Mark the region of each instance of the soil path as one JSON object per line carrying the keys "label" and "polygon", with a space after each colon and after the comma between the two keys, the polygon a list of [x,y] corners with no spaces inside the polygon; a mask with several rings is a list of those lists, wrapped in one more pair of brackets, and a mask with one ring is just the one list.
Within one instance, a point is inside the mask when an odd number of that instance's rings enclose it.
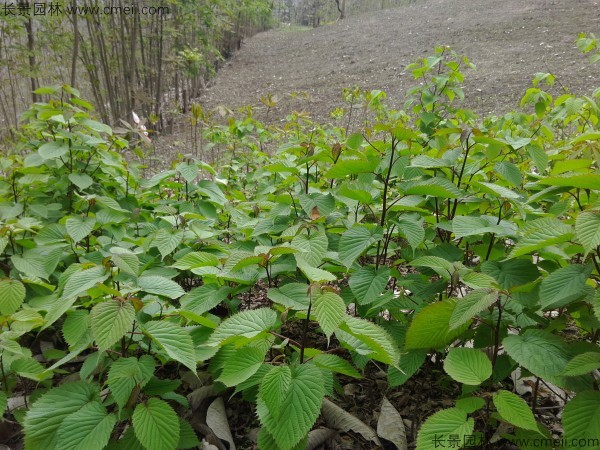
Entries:
{"label": "soil path", "polygon": [[[431,53],[436,45],[449,45],[458,52],[466,55],[478,66],[476,71],[468,73],[464,85],[468,106],[483,114],[499,114],[515,107],[537,72],[553,72],[560,84],[579,94],[587,94],[600,85],[600,65],[592,66],[576,49],[574,42],[579,32],[592,32],[600,36],[600,0],[417,0],[416,4],[370,13],[307,31],[286,31],[285,27],[259,34],[247,40],[244,46],[223,68],[200,100],[209,109],[220,105],[233,108],[249,105],[261,107],[259,97],[270,93],[279,95],[280,103],[272,118],[280,117],[293,109],[302,109],[312,114],[316,120],[326,121],[331,110],[341,104],[341,89],[355,85],[365,88],[386,90],[394,105],[400,105],[404,97],[403,91],[416,82],[403,70],[408,63]],[[310,93],[310,99],[301,105],[288,94],[303,91]],[[558,95],[560,85],[552,93]]]}

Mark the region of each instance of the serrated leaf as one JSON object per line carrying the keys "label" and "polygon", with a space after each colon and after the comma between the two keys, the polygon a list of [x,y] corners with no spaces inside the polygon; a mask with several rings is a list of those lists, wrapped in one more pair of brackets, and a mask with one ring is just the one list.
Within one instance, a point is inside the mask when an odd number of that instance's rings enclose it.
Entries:
{"label": "serrated leaf", "polygon": [[502,343],[506,352],[512,358],[523,367],[537,376],[547,379],[562,373],[568,362],[571,358],[566,344],[561,338],[543,330],[530,329],[525,331],[522,335],[510,335],[503,339]]}
{"label": "serrated leaf", "polygon": [[368,356],[390,365],[397,365],[399,360],[399,354],[397,346],[385,329],[369,321],[354,317],[346,316],[346,320],[340,327],[341,330],[355,337],[374,352]]}
{"label": "serrated leaf", "polygon": [[304,264],[301,261],[298,267],[308,280],[312,282],[320,283],[337,280],[337,277],[332,273],[325,270],[309,266]]}
{"label": "serrated leaf", "polygon": [[[306,233],[299,234],[294,237],[291,243],[291,247],[300,251],[294,256],[299,262],[301,264],[316,267],[322,263],[322,257],[326,254],[328,246],[328,240],[324,230],[319,230],[317,231],[313,230],[310,234]],[[303,263],[299,261],[303,259]]]}
{"label": "serrated leaf", "polygon": [[309,303],[309,297],[307,291],[307,285],[302,283],[289,283],[277,288],[270,288],[267,292],[267,297],[274,302],[284,305],[285,307],[297,310],[304,310],[308,309]]}
{"label": "serrated leaf", "polygon": [[451,348],[444,362],[444,369],[454,380],[467,385],[479,385],[491,376],[492,372],[492,365],[490,360],[481,350],[472,348]]}
{"label": "serrated leaf", "polygon": [[93,402],[85,405],[78,411],[66,417],[60,426],[57,432],[57,448],[68,450],[101,450],[107,445],[117,420],[115,414],[108,414],[105,407],[99,402]]}
{"label": "serrated leaf", "polygon": [[543,248],[570,240],[573,234],[572,227],[553,217],[547,217],[525,223],[520,231],[522,235],[510,254],[510,258],[515,258]]}
{"label": "serrated leaf", "polygon": [[359,305],[364,305],[369,304],[377,300],[387,285],[390,275],[390,269],[385,266],[378,268],[371,266],[364,266],[352,274],[349,280],[349,287],[356,298]]}
{"label": "serrated leaf", "polygon": [[465,324],[475,317],[479,313],[488,308],[498,300],[498,292],[490,289],[483,290],[476,290],[472,291],[462,298],[456,300],[456,305],[450,319],[450,329],[453,330]]}
{"label": "serrated leaf", "polygon": [[173,299],[177,299],[185,294],[185,292],[181,286],[175,282],[167,278],[156,275],[146,275],[140,277],[138,280],[138,285],[141,290],[145,292]]}
{"label": "serrated leaf", "polygon": [[12,279],[2,279],[0,282],[0,314],[7,315],[11,315],[17,311],[24,301],[26,294],[26,290],[24,286],[20,281]]}
{"label": "serrated leaf", "polygon": [[115,300],[108,300],[94,306],[91,311],[91,328],[96,342],[100,351],[108,349],[126,334],[132,328],[135,317],[135,310],[131,302],[123,302]]}
{"label": "serrated leaf", "polygon": [[424,362],[427,355],[427,350],[423,349],[419,349],[417,350],[410,350],[406,353],[402,354],[399,364],[399,369],[392,366],[388,367],[387,377],[389,386],[391,388],[399,386],[403,384],[415,374],[421,367]]}
{"label": "serrated leaf", "polygon": [[515,192],[509,189],[499,185],[493,183],[481,182],[474,182],[473,185],[480,187],[483,191],[496,197],[507,199],[521,199],[521,196]]}
{"label": "serrated leaf", "polygon": [[540,286],[540,294],[541,304],[543,309],[553,309],[561,307],[579,299],[585,295],[586,280],[590,274],[591,268],[580,265],[573,264],[566,267],[561,268],[553,272],[543,280]]}
{"label": "serrated leaf", "polygon": [[81,190],[84,190],[94,184],[94,180],[88,175],[84,173],[71,173],[68,177],[71,182]]}
{"label": "serrated leaf", "polygon": [[127,249],[123,249],[118,247],[111,248],[111,258],[116,267],[122,271],[130,274],[136,276],[138,275],[140,268],[140,263],[137,255]]}
{"label": "serrated leaf", "polygon": [[182,310],[189,311],[199,315],[201,315],[209,311],[228,298],[231,291],[230,287],[224,286],[212,285],[204,285],[193,289],[184,295],[180,300]]}
{"label": "serrated leaf", "polygon": [[192,339],[189,333],[184,329],[173,323],[165,321],[152,321],[144,324],[144,328],[149,337],[173,359],[181,363],[188,368],[195,374],[196,372],[196,359],[194,347]]}
{"label": "serrated leaf", "polygon": [[498,236],[505,236],[509,234],[509,230],[503,226],[492,223],[484,217],[462,216],[456,216],[452,221],[452,230],[456,238],[460,238],[475,235],[481,235],[487,233],[493,233]]}
{"label": "serrated leaf", "polygon": [[109,370],[107,381],[108,385],[119,408],[123,408],[127,403],[135,386],[142,388],[146,385],[153,375],[155,368],[155,363],[154,358],[148,355],[142,355],[139,360],[134,357],[124,358],[120,358],[112,364]]}
{"label": "serrated leaf", "polygon": [[315,356],[313,360],[316,366],[334,372],[339,373],[355,378],[361,378],[360,374],[349,362],[344,359],[332,354],[321,353]]}
{"label": "serrated leaf", "polygon": [[175,231],[175,232],[164,229],[160,229],[157,233],[153,241],[153,245],[157,247],[163,259],[172,252],[176,249],[181,242],[183,238],[183,232],[179,231]]}
{"label": "serrated leaf", "polygon": [[444,347],[454,340],[468,327],[469,321],[458,327],[453,329],[450,328],[450,321],[455,308],[457,301],[453,299],[447,299],[440,302],[436,302],[425,307],[415,316],[407,332],[405,345],[407,350],[416,349],[440,348]]}
{"label": "serrated leaf", "polygon": [[327,337],[328,341],[334,332],[342,322],[346,315],[346,307],[342,298],[338,295],[332,292],[324,291],[314,297],[313,302],[314,313],[321,328]]}
{"label": "serrated leaf", "polygon": [[82,381],[78,381],[64,384],[52,389],[40,397],[31,407],[24,419],[25,443],[26,448],[55,448],[57,443],[57,432],[66,417],[78,411],[87,404],[101,401],[98,387]]}
{"label": "serrated leaf", "polygon": [[563,374],[566,376],[575,376],[584,375],[600,368],[600,353],[594,352],[585,352],[577,355],[570,360],[566,366]]}
{"label": "serrated leaf", "polygon": [[424,240],[425,236],[425,230],[423,227],[422,221],[416,220],[418,221],[399,220],[398,224],[400,231],[406,238],[413,249],[417,248]]}
{"label": "serrated leaf", "polygon": [[165,401],[155,398],[150,398],[144,403],[138,404],[132,416],[133,427],[137,438],[144,447],[148,450],[175,450],[179,441],[180,427],[178,417],[174,410]]}
{"label": "serrated leaf", "polygon": [[64,338],[68,345],[72,348],[84,340],[89,342],[91,339],[89,314],[87,310],[82,309],[70,312],[64,321],[62,327],[62,333]]}
{"label": "serrated leaf", "polygon": [[525,400],[514,394],[505,390],[500,390],[493,395],[493,402],[501,418],[505,421],[517,427],[534,431],[538,431],[538,427],[532,412]]}
{"label": "serrated leaf", "polygon": [[209,345],[216,346],[221,346],[226,344],[239,337],[250,339],[269,329],[274,326],[277,320],[277,313],[270,308],[258,308],[260,309],[242,311],[234,315],[223,321],[210,337],[209,341]]}
{"label": "serrated leaf", "polygon": [[200,446],[200,442],[196,433],[189,423],[185,420],[179,417],[180,433],[179,441],[176,449],[187,449],[196,448]]}
{"label": "serrated leaf", "polygon": [[562,421],[564,429],[564,435],[567,441],[574,439],[580,442],[586,442],[589,444],[584,448],[596,450],[600,449],[600,443],[598,443],[598,436],[600,436],[600,392],[596,391],[585,391],[580,393],[565,406],[563,412]]}
{"label": "serrated leaf", "polygon": [[453,440],[456,442],[466,442],[464,437],[473,435],[474,425],[474,420],[471,418],[467,418],[467,413],[461,409],[455,408],[450,408],[438,412],[430,416],[423,424],[419,430],[417,438],[417,448],[420,450],[433,450],[438,448],[440,442],[444,443]]}
{"label": "serrated leaf", "polygon": [[586,255],[600,245],[600,211],[594,210],[596,211],[587,211],[579,214],[576,220],[575,227],[577,238],[584,248]]}
{"label": "serrated leaf", "polygon": [[[305,364],[291,368],[291,379],[280,407],[275,415],[266,406],[257,408],[260,420],[274,438],[281,450],[290,450],[303,439],[304,439],[314,424],[319,414],[324,395],[323,373],[319,369],[309,364]],[[259,404],[263,402],[261,396]],[[268,396],[272,392],[267,392]]]}
{"label": "serrated leaf", "polygon": [[65,299],[78,297],[85,293],[89,289],[102,282],[107,279],[109,275],[103,266],[97,266],[91,268],[73,273],[69,278],[64,287],[61,298]]}
{"label": "serrated leaf", "polygon": [[587,173],[589,174],[576,175],[561,177],[548,177],[538,181],[538,183],[545,185],[560,186],[572,187],[581,189],[600,190],[600,174]]}
{"label": "serrated leaf", "polygon": [[289,366],[277,366],[272,369],[264,376],[259,388],[259,397],[264,403],[272,417],[278,417],[281,412],[281,408],[292,381],[292,372]]}
{"label": "serrated leaf", "polygon": [[446,279],[450,279],[455,270],[455,269],[451,262],[443,258],[436,256],[422,256],[411,261],[410,264],[416,267],[426,267],[430,268],[440,275]]}
{"label": "serrated leaf", "polygon": [[343,233],[340,239],[338,248],[339,258],[346,267],[350,267],[358,257],[372,245],[383,238],[383,231],[382,227],[362,224],[355,224]]}
{"label": "serrated leaf", "polygon": [[498,172],[503,178],[514,186],[520,186],[522,182],[522,178],[521,173],[519,169],[515,164],[508,162],[497,162],[494,167],[496,172]]}
{"label": "serrated leaf", "polygon": [[88,236],[93,230],[96,223],[96,219],[89,217],[72,217],[67,219],[65,224],[66,226],[67,232],[72,239],[76,243],[82,240]]}
{"label": "serrated leaf", "polygon": [[192,252],[188,253],[181,258],[176,261],[171,267],[173,267],[182,270],[189,270],[194,269],[200,267],[216,267],[219,263],[219,259],[214,255],[209,253],[203,252]]}
{"label": "serrated leaf", "polygon": [[495,278],[502,288],[506,289],[510,289],[514,287],[524,285],[534,281],[539,277],[539,270],[530,260],[522,259],[511,259],[503,261],[486,261],[482,266],[482,272]]}
{"label": "serrated leaf", "polygon": [[226,363],[220,376],[217,380],[229,387],[235,386],[249,378],[256,373],[263,363],[269,346],[255,347],[246,346],[237,350],[234,355],[227,359]]}
{"label": "serrated leaf", "polygon": [[450,180],[443,178],[436,177],[434,178],[430,178],[426,180],[414,182],[405,183],[400,188],[405,195],[425,195],[443,198],[460,198],[464,196],[464,192],[457,188]]}
{"label": "serrated leaf", "polygon": [[46,160],[57,158],[65,155],[69,150],[69,148],[66,142],[58,141],[53,141],[44,144],[39,147],[38,150],[39,155]]}

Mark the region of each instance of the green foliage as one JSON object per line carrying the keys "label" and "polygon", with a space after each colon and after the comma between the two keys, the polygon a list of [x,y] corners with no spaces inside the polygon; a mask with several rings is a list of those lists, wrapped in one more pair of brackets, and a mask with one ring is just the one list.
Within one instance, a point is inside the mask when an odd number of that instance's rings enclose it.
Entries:
{"label": "green foliage", "polygon": [[[453,101],[462,97],[460,68],[469,66],[468,60],[443,47],[409,68],[424,83],[410,92],[406,111],[390,110],[381,91],[351,91],[364,105],[364,127],[350,136],[342,126],[321,127],[302,114],[291,114],[280,128],[264,127],[246,110],[246,117],[206,128],[204,137],[214,145],[231,145],[230,159],[218,170],[187,156],[174,161],[172,169],[146,179],[119,154],[129,144],[83,109],[77,93],[68,87],[58,89],[54,101],[36,103],[25,115],[20,152],[0,157],[0,243],[2,278],[0,282],[0,361],[3,371],[1,406],[24,377],[39,384],[24,420],[26,448],[99,448],[108,443],[131,448],[175,448],[195,445],[194,431],[176,412],[187,408],[190,379],[210,379],[219,395],[239,394],[256,404],[261,448],[301,449],[319,415],[324,397],[332,395],[340,375],[358,378],[368,364],[387,365],[388,385],[399,387],[423,368],[436,370],[442,383],[463,383],[465,395],[454,407],[435,413],[420,426],[417,448],[434,448],[436,436],[490,436],[500,420],[515,428],[515,435],[547,433],[524,402],[509,392],[506,379],[515,368],[577,394],[564,410],[565,434],[597,428],[593,371],[599,367],[598,224],[597,154],[600,137],[597,98],[525,94],[522,110],[480,120]],[[42,332],[63,340],[63,355],[50,362],[36,358],[21,339]],[[52,381],[78,359],[80,380],[53,387]]]}

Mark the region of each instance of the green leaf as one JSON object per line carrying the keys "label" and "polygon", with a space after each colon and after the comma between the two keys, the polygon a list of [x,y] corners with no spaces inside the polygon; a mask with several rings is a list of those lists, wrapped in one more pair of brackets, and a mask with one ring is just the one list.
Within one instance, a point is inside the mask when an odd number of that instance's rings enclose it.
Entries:
{"label": "green leaf", "polygon": [[203,252],[192,252],[188,253],[181,258],[176,261],[171,267],[173,267],[182,270],[189,270],[201,267],[216,267],[219,263],[219,259],[214,255],[209,253]]}
{"label": "green leaf", "polygon": [[457,299],[456,304],[450,319],[450,329],[453,330],[465,324],[475,317],[479,313],[488,308],[498,300],[498,292],[490,289],[485,289],[481,290],[476,290],[472,291],[462,298]]}
{"label": "green leaf", "polygon": [[186,330],[175,324],[164,320],[162,321],[155,321],[147,322],[144,326],[146,334],[164,350],[168,356],[189,368],[195,375],[196,371],[196,359],[194,347],[192,339],[190,335]]}
{"label": "green leaf", "polygon": [[145,292],[173,299],[179,298],[185,294],[185,292],[179,284],[167,278],[156,275],[147,275],[145,276],[141,276],[138,280],[138,285],[141,290]]}
{"label": "green leaf", "polygon": [[[325,391],[322,371],[312,365],[305,364],[291,368],[291,377],[286,389],[285,381],[278,380],[268,385],[266,389],[261,385],[257,407],[257,411],[261,422],[272,436],[281,450],[290,450],[306,436],[318,418]],[[283,399],[278,408],[270,409],[268,405],[273,405],[279,403],[274,397],[284,392]],[[285,372],[281,371],[276,374],[280,377],[286,377]],[[265,378],[273,372],[272,370]]]}
{"label": "green leaf", "polygon": [[582,443],[586,441],[590,444],[584,448],[591,450],[596,450],[600,449],[600,445],[598,441],[598,436],[600,436],[600,391],[585,391],[580,393],[565,406],[562,419],[566,441],[570,442],[571,439],[575,439]]}
{"label": "green leaf", "polygon": [[332,273],[325,270],[313,267],[304,264],[303,265],[301,261],[298,265],[298,267],[310,282],[315,282],[319,283],[337,280],[337,277]]}
{"label": "green leaf", "polygon": [[135,357],[121,358],[112,363],[108,374],[107,383],[119,408],[123,408],[127,403],[134,388],[137,386],[141,388],[145,386],[152,377],[155,369],[155,362],[153,357],[148,355],[142,355],[139,360]]}
{"label": "green leaf", "polygon": [[538,183],[545,185],[560,186],[570,187],[582,189],[600,190],[600,174],[587,173],[589,174],[576,175],[561,177],[548,177],[538,181]]}
{"label": "green leaf", "polygon": [[0,314],[5,315],[10,315],[16,312],[20,307],[24,301],[26,294],[26,290],[24,286],[20,281],[12,279],[2,279],[0,282]]}
{"label": "green leaf", "polygon": [[198,448],[201,444],[196,433],[189,423],[185,420],[179,417],[180,433],[179,441],[176,449],[187,449]]}
{"label": "green leaf", "polygon": [[75,243],[79,242],[89,235],[93,230],[96,223],[96,219],[89,217],[72,217],[67,219],[65,224],[68,233]]}
{"label": "green leaf", "polygon": [[490,360],[481,350],[472,348],[451,348],[444,362],[444,369],[454,380],[467,385],[478,385],[490,377],[492,373],[492,365]]}
{"label": "green leaf", "polygon": [[368,356],[386,364],[393,365],[397,365],[400,357],[398,349],[394,341],[385,329],[367,320],[346,316],[345,322],[339,326],[341,330],[350,334],[369,347],[374,352]]}
{"label": "green leaf", "polygon": [[124,302],[116,300],[108,300],[94,306],[91,311],[91,328],[96,342],[100,351],[107,350],[129,331],[131,331],[135,317],[135,310],[131,302]]}
{"label": "green leaf", "polygon": [[274,326],[277,320],[277,314],[272,308],[258,308],[260,309],[242,311],[224,320],[213,333],[209,340],[209,345],[216,346],[221,346],[241,337],[249,339],[253,338],[263,332],[268,330]]}
{"label": "green leaf", "polygon": [[520,428],[534,431],[538,431],[538,427],[532,412],[525,400],[514,394],[505,390],[500,390],[493,395],[493,402],[502,420]]}
{"label": "green leaf", "polygon": [[8,402],[7,396],[5,391],[0,391],[0,414],[3,415],[6,410]]}
{"label": "green leaf", "polygon": [[399,386],[403,384],[415,374],[421,367],[424,362],[427,355],[427,351],[423,349],[416,350],[412,350],[402,354],[399,365],[401,370],[389,365],[387,375],[389,387],[391,388]]}
{"label": "green leaf", "polygon": [[295,236],[291,243],[291,247],[300,251],[302,253],[296,253],[295,256],[299,263],[300,264],[316,267],[322,263],[322,259],[326,254],[328,246],[328,240],[324,230],[320,230],[316,231],[312,230],[310,234],[304,233]]}
{"label": "green leaf", "polygon": [[479,397],[468,397],[466,398],[457,399],[455,404],[456,408],[462,409],[464,411],[468,414],[472,413],[478,410],[483,408],[487,402],[483,398]]}
{"label": "green leaf", "polygon": [[68,450],[102,450],[107,445],[117,420],[115,414],[108,414],[105,407],[99,402],[93,402],[85,405],[79,410],[66,417],[60,426],[57,432],[57,448]]}
{"label": "green leaf", "polygon": [[378,269],[373,266],[364,266],[351,275],[349,281],[349,287],[356,298],[359,305],[364,305],[369,304],[378,299],[384,289],[387,285],[390,275],[390,269],[386,266],[378,268]]}
{"label": "green leaf", "polygon": [[383,238],[383,227],[363,224],[355,224],[343,233],[340,239],[338,249],[340,260],[348,269],[360,255],[372,245]]}
{"label": "green leaf", "polygon": [[553,217],[547,217],[525,223],[521,229],[522,237],[519,238],[517,243],[510,255],[510,258],[515,258],[555,244],[565,242],[571,239],[572,235],[572,227]]}
{"label": "green leaf", "polygon": [[425,230],[423,227],[422,221],[418,220],[414,221],[404,220],[399,220],[398,224],[400,232],[404,235],[413,249],[418,247],[424,240],[425,236]]}
{"label": "green leaf", "polygon": [[298,197],[301,207],[309,217],[312,216],[314,208],[317,208],[320,216],[327,216],[335,209],[335,200],[331,194],[312,193],[310,194],[299,194]]}
{"label": "green leaf", "polygon": [[594,352],[585,352],[577,355],[570,360],[566,366],[563,374],[566,376],[575,376],[584,375],[600,368],[600,353]]}
{"label": "green leaf", "polygon": [[79,173],[71,173],[68,177],[71,182],[81,190],[84,190],[94,184],[94,180],[88,175],[84,173],[83,174]]}
{"label": "green leaf", "polygon": [[93,287],[107,279],[109,275],[103,266],[97,266],[88,269],[73,273],[69,278],[64,287],[61,298],[66,299],[80,296],[86,293],[88,289]]}
{"label": "green leaf", "polygon": [[399,187],[405,195],[424,195],[443,198],[460,198],[465,196],[465,193],[459,189],[449,180],[445,178],[434,177],[426,180],[414,182],[405,183]]}
{"label": "green leaf", "polygon": [[494,167],[495,171],[500,174],[503,178],[514,186],[520,186],[522,182],[521,172],[518,167],[514,164],[509,162],[497,162]]}
{"label": "green leaf", "polygon": [[571,358],[566,344],[561,338],[543,330],[530,329],[525,331],[522,335],[510,335],[503,339],[502,343],[509,356],[526,369],[535,375],[545,379],[551,378],[562,373],[568,362]]}
{"label": "green leaf", "polygon": [[450,279],[455,270],[455,269],[452,263],[445,259],[437,256],[422,256],[411,261],[410,264],[415,267],[427,267],[433,270],[441,276],[446,279]]}
{"label": "green leaf", "polygon": [[157,247],[162,256],[163,259],[178,247],[181,242],[183,238],[183,232],[179,231],[175,231],[164,229],[160,229],[157,233],[153,241],[153,245]]}
{"label": "green leaf", "polygon": [[313,302],[314,313],[321,328],[327,337],[328,343],[331,336],[345,318],[346,314],[346,306],[342,298],[338,295],[332,292],[324,291],[314,297]]}
{"label": "green leaf", "polygon": [[221,374],[217,380],[229,387],[235,386],[249,378],[256,373],[261,366],[268,350],[269,346],[265,345],[257,347],[246,346],[235,351],[234,355],[228,358]]}
{"label": "green leaf", "polygon": [[140,268],[140,263],[137,255],[129,250],[118,247],[113,247],[110,252],[111,254],[111,259],[117,268],[126,273],[136,276],[138,275]]}
{"label": "green leaf", "polygon": [[597,247],[600,246],[600,211],[596,210],[592,211],[587,211],[579,214],[576,220],[575,229],[577,238],[584,248],[586,255],[592,251]]}
{"label": "green leaf", "polygon": [[52,449],[57,446],[57,432],[64,420],[70,415],[78,411],[88,404],[100,402],[100,393],[97,385],[92,385],[82,381],[66,383],[52,389],[40,397],[31,407],[25,417],[24,424],[26,448],[36,449],[47,448]]}
{"label": "green leaf", "polygon": [[555,309],[566,305],[583,297],[586,293],[586,281],[591,271],[591,267],[573,264],[566,267],[556,270],[543,280],[540,286],[540,294],[541,304],[543,309]]}
{"label": "green leaf", "polygon": [[289,283],[277,288],[270,288],[267,292],[267,297],[274,302],[278,303],[288,308],[291,308],[295,310],[307,310],[309,305],[308,288],[306,284],[300,283]]}
{"label": "green leaf", "polygon": [[474,182],[473,185],[481,188],[483,192],[490,194],[496,197],[507,199],[518,199],[522,197],[515,192],[502,186],[493,183],[481,182]]}
{"label": "green leaf", "polygon": [[316,366],[334,372],[339,373],[355,378],[361,378],[360,374],[350,363],[343,359],[337,356],[332,354],[321,353],[312,358]]}
{"label": "green leaf", "polygon": [[67,143],[60,141],[53,141],[41,145],[38,149],[38,154],[46,160],[57,158],[65,155],[69,150]]}
{"label": "green leaf", "polygon": [[209,311],[227,299],[231,291],[229,287],[211,284],[209,285],[204,285],[193,289],[184,295],[180,300],[182,310],[189,311],[199,315],[201,315]]}
{"label": "green leaf", "polygon": [[455,339],[468,327],[470,320],[458,327],[453,329],[450,328],[450,321],[456,307],[457,301],[453,299],[448,299],[431,304],[422,309],[414,318],[407,332],[405,345],[407,350],[416,349],[440,348],[446,346]]}
{"label": "green leaf", "polygon": [[493,222],[486,216],[475,217],[473,216],[456,216],[452,221],[452,230],[456,238],[461,238],[467,236],[478,235],[482,235],[486,233],[493,233],[499,236],[505,236],[509,234],[509,230],[501,225],[497,225],[494,218]]}
{"label": "green leaf", "polygon": [[467,413],[461,409],[457,408],[450,408],[438,412],[429,417],[423,424],[419,430],[417,438],[417,450],[430,450],[439,449],[441,443],[447,443],[452,440],[460,443],[465,442],[465,437],[473,434],[474,426],[474,420],[471,418],[467,418]]}
{"label": "green leaf", "polygon": [[148,450],[175,450],[179,441],[180,427],[178,417],[174,410],[165,401],[155,398],[150,398],[144,403],[138,404],[132,416],[133,427],[137,438],[144,447]]}
{"label": "green leaf", "polygon": [[503,261],[486,261],[482,266],[482,272],[495,278],[502,288],[507,289],[527,284],[536,280],[539,276],[538,268],[531,261],[523,259],[511,259]]}
{"label": "green leaf", "polygon": [[277,366],[272,369],[264,376],[259,388],[259,398],[263,401],[272,417],[278,417],[281,412],[281,408],[284,402],[286,394],[289,390],[292,379],[292,372],[289,366]]}
{"label": "green leaf", "polygon": [[89,311],[82,309],[74,311],[71,311],[63,322],[62,331],[63,337],[71,349],[81,342],[89,343],[91,340]]}

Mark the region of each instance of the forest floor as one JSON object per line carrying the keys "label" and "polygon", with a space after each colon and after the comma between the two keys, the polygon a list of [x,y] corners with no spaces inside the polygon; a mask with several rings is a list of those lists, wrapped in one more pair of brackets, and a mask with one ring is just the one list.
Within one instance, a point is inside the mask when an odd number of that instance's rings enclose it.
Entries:
{"label": "forest floor", "polygon": [[[278,95],[279,107],[270,113],[270,119],[275,120],[294,110],[307,112],[320,122],[327,122],[330,111],[343,104],[341,94],[343,88],[357,86],[366,89],[380,89],[387,92],[392,105],[400,107],[403,102],[406,89],[414,85],[411,73],[405,71],[406,65],[422,57],[431,55],[435,46],[446,45],[467,56],[478,68],[474,71],[469,71],[465,80],[466,105],[481,115],[500,114],[516,107],[537,72],[552,72],[558,81],[551,95],[558,96],[564,87],[576,94],[589,94],[600,82],[597,66],[593,67],[576,49],[575,40],[580,32],[590,32],[600,35],[600,2],[596,0],[417,0],[415,4],[365,14],[325,26],[300,30],[287,26],[259,34],[247,40],[240,51],[225,64],[200,100],[203,107],[210,109],[220,105],[232,109],[248,105],[265,109],[258,99],[269,94]],[[309,100],[300,103],[291,93],[308,92]],[[256,113],[256,117],[263,121],[265,114]]]}
{"label": "forest floor", "polygon": [[[365,14],[314,29],[302,29],[286,26],[256,35],[245,42],[241,50],[226,62],[199,101],[206,111],[222,106],[233,110],[248,105],[255,107],[255,118],[267,120],[267,109],[258,99],[269,94],[279,97],[278,107],[268,113],[268,122],[277,122],[294,110],[308,112],[317,122],[328,123],[331,110],[343,106],[341,94],[343,88],[355,86],[387,91],[392,106],[401,107],[407,89],[416,83],[405,67],[416,59],[432,54],[435,46],[446,45],[469,57],[478,69],[468,72],[464,83],[465,105],[483,116],[490,114],[500,115],[516,107],[537,72],[552,72],[558,81],[549,91],[555,97],[567,90],[576,94],[590,94],[600,83],[597,66],[593,67],[576,49],[575,40],[580,32],[593,32],[600,36],[600,0],[417,0],[417,4]],[[441,370],[434,362],[428,361],[415,376],[404,385],[386,392],[387,397],[403,417],[410,449],[414,444],[416,431],[424,419],[438,409],[448,406],[458,386],[442,385],[438,376]],[[383,393],[386,389],[385,372],[372,369],[363,380],[349,382],[344,389],[346,395],[336,400],[339,405],[371,426],[376,427]],[[234,398],[229,406],[229,417],[234,436],[244,443],[249,430],[258,426],[256,419],[246,404]],[[556,401],[542,395],[541,405],[546,407],[545,413],[537,415],[556,435],[560,435],[560,422],[554,412]],[[355,439],[339,440],[329,448],[346,449],[367,449],[375,446],[355,435]],[[181,150],[183,136],[178,134],[161,138],[164,150]],[[489,448],[515,448],[504,440]],[[306,92],[307,97],[293,94]],[[180,127],[190,127],[181,122]]]}

